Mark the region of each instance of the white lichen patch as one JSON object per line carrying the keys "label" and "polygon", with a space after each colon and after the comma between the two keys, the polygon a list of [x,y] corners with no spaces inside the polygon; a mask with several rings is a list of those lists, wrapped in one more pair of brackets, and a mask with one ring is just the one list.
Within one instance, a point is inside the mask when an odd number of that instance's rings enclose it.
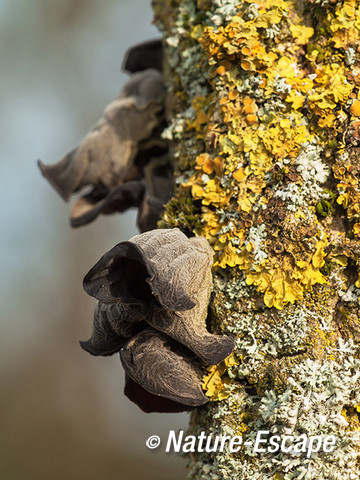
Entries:
{"label": "white lichen patch", "polygon": [[327,179],[330,173],[330,171],[327,165],[325,165],[321,159],[321,153],[322,149],[316,145],[309,144],[304,146],[304,147],[295,161],[296,169],[300,174],[303,179],[305,183],[324,183]]}
{"label": "white lichen patch", "polygon": [[321,156],[322,149],[317,145],[306,143],[294,163],[296,170],[300,175],[303,181],[301,185],[294,183],[289,183],[287,186],[275,191],[275,196],[281,198],[287,205],[288,210],[295,212],[301,207],[308,206],[310,201],[317,202],[321,199],[328,199],[329,195],[324,190],[321,184],[325,183],[329,176],[330,170],[328,166],[322,161]]}
{"label": "white lichen patch", "polygon": [[217,27],[224,24],[237,14],[239,2],[236,0],[212,0],[212,8],[207,13],[208,24],[211,26]]}
{"label": "white lichen patch", "polygon": [[257,227],[250,227],[247,239],[244,244],[247,245],[250,241],[252,244],[254,249],[253,252],[255,261],[254,262],[254,266],[258,264],[268,256],[264,248],[265,243],[266,239],[266,230],[265,223]]}
{"label": "white lichen patch", "polygon": [[[349,479],[358,480],[360,476],[357,466],[360,432],[356,429],[351,431],[344,409],[352,408],[360,403],[360,360],[347,355],[352,345],[341,345],[337,352],[339,362],[323,362],[307,360],[295,366],[287,388],[282,394],[269,389],[262,397],[248,395],[245,388],[241,394],[241,405],[234,404],[234,398],[229,398],[222,402],[213,404],[210,409],[212,424],[216,432],[229,432],[235,435],[241,435],[248,445],[236,455],[224,451],[221,455],[197,454],[197,462],[190,462],[190,478],[212,478],[212,475],[218,475],[220,479],[240,479],[244,480],[263,479],[274,479],[275,472],[281,472],[284,479],[289,480],[301,478],[305,480],[324,479]],[[292,451],[288,453],[280,452],[273,454],[266,452],[254,453],[254,446],[258,433],[260,431],[270,431],[270,435],[291,435],[295,438],[317,436],[325,437],[331,435],[336,436],[336,447],[330,454],[322,451],[312,453],[308,459],[305,454]],[[244,428],[242,413],[246,410],[252,410],[258,412]],[[206,464],[206,477],[199,474]],[[231,414],[236,406],[236,413]]]}
{"label": "white lichen patch", "polygon": [[346,292],[341,292],[340,290],[339,295],[343,302],[353,302],[357,304],[359,304],[360,293],[360,289],[356,288],[357,287],[353,284],[351,285],[350,285]]}
{"label": "white lichen patch", "polygon": [[289,183],[287,186],[275,192],[275,196],[281,198],[287,205],[288,210],[295,212],[301,207],[308,205],[309,198],[315,201],[319,201],[323,194],[323,189],[319,185],[310,183],[308,184],[298,185],[294,183]]}

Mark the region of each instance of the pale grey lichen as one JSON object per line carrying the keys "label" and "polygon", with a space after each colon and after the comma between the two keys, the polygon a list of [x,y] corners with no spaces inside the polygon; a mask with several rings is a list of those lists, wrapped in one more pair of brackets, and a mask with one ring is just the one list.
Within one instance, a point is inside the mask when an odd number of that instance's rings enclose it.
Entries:
{"label": "pale grey lichen", "polygon": [[280,189],[275,192],[275,196],[280,198],[287,203],[288,210],[295,212],[297,211],[299,207],[306,205],[309,197],[318,202],[323,192],[323,190],[316,183],[310,186],[304,184],[300,186],[294,183],[290,183],[284,188]]}
{"label": "pale grey lichen", "polygon": [[280,29],[278,25],[274,24],[273,23],[269,29],[268,27],[265,31],[265,34],[266,38],[273,39],[280,34]]}
{"label": "pale grey lichen", "polygon": [[[358,451],[356,447],[360,439],[359,431],[348,431],[348,423],[343,412],[344,406],[353,406],[359,404],[360,398],[359,382],[360,370],[360,361],[352,356],[347,358],[349,345],[345,349],[343,344],[336,352],[341,363],[333,362],[323,362],[307,360],[295,366],[287,389],[281,395],[273,390],[266,391],[262,398],[250,395],[243,388],[238,398],[239,403],[234,404],[234,397],[213,405],[210,410],[213,427],[217,432],[232,432],[236,435],[242,435],[244,440],[252,443],[237,455],[226,452],[217,456],[206,454],[198,455],[196,462],[190,464],[190,478],[203,478],[199,474],[204,464],[208,466],[207,471],[216,473],[222,479],[239,478],[247,480],[257,478],[273,480],[276,471],[282,472],[282,478],[288,480],[301,478],[305,480],[343,478],[356,480],[360,478],[357,467]],[[296,438],[303,436],[319,435],[323,437],[336,433],[337,441],[335,450],[330,453],[319,452],[313,454],[307,459],[305,455],[294,452],[271,454],[265,452],[260,454],[252,452],[258,430],[269,430],[271,434],[292,435]],[[250,408],[258,412],[248,424],[248,429],[243,431],[242,413]]]}
{"label": "pale grey lichen", "polygon": [[330,173],[328,166],[323,163],[321,159],[321,155],[322,149],[316,145],[309,144],[304,146],[300,153],[295,162],[296,168],[305,182],[313,182],[324,183],[327,179]]}
{"label": "pale grey lichen", "polygon": [[247,240],[244,242],[246,246],[250,241],[254,248],[253,252],[255,261],[253,267],[258,264],[268,256],[266,252],[263,248],[266,240],[266,229],[265,224],[255,227],[254,226],[249,229]]}
{"label": "pale grey lichen", "polygon": [[212,23],[216,28],[222,25],[236,15],[238,11],[238,7],[239,3],[237,0],[212,0],[211,11],[210,9],[207,13],[208,24],[212,26]]}
{"label": "pale grey lichen", "polygon": [[290,85],[287,83],[285,78],[280,78],[280,76],[278,74],[273,84],[274,89],[279,93],[284,93],[289,94],[292,89],[291,85]]}
{"label": "pale grey lichen", "polygon": [[345,61],[348,66],[350,66],[354,64],[356,60],[356,51],[354,48],[350,47],[345,51],[346,58]]}
{"label": "pale grey lichen", "polygon": [[359,303],[360,293],[360,289],[356,288],[355,284],[351,284],[353,285],[350,285],[346,292],[339,291],[339,295],[343,302],[353,302],[358,304]]}
{"label": "pale grey lichen", "polygon": [[[292,182],[285,187],[275,191],[275,196],[280,198],[287,203],[288,210],[295,212],[298,208],[309,204],[309,199],[316,203],[321,199],[330,199],[329,195],[320,184],[323,184],[329,177],[330,171],[326,164],[322,161],[321,156],[322,149],[318,145],[307,143],[303,147],[294,164],[303,181],[302,186]],[[281,163],[286,163],[284,158]]]}

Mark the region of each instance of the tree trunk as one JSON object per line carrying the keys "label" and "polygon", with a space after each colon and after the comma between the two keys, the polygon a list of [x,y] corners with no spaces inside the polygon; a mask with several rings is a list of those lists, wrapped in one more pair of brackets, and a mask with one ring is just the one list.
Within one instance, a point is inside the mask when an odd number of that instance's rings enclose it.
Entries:
{"label": "tree trunk", "polygon": [[[258,0],[252,4],[249,0],[153,0],[156,23],[163,33],[165,49],[164,68],[170,94],[168,109],[170,125],[165,134],[171,140],[176,166],[177,189],[164,217],[164,224],[207,238],[215,251],[214,288],[211,306],[211,330],[236,336],[235,354],[221,365],[209,368],[204,379],[204,386],[212,403],[193,412],[189,434],[241,436],[244,444],[238,452],[193,452],[189,458],[190,479],[359,479],[360,439],[360,335],[359,320],[360,204],[358,147],[360,142],[359,57],[360,1],[312,0]],[[269,451],[266,442],[260,445],[265,451],[255,451],[254,445],[259,431],[269,431],[262,437],[291,435],[304,449],[299,452]],[[330,452],[305,450],[303,437],[336,435],[336,448]]]}

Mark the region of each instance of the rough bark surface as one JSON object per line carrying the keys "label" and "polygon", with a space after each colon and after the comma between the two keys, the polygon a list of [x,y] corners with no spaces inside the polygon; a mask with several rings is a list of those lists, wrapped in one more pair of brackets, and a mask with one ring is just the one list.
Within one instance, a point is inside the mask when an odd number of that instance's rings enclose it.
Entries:
{"label": "rough bark surface", "polygon": [[211,306],[211,331],[236,335],[236,351],[228,361],[208,370],[203,385],[213,402],[193,412],[189,434],[198,435],[202,430],[209,434],[242,435],[244,440],[254,441],[258,430],[267,430],[278,435],[337,435],[337,446],[332,453],[318,453],[309,457],[278,452],[254,454],[251,447],[244,447],[237,454],[199,452],[189,456],[189,476],[194,479],[360,479],[360,382],[359,273],[360,251],[359,159],[360,126],[359,75],[360,1],[212,0],[153,0],[155,20],[164,37],[165,77],[170,95],[168,110],[171,123],[165,134],[172,142],[176,164],[177,190],[166,211],[162,224],[206,237],[215,250],[214,289]]}

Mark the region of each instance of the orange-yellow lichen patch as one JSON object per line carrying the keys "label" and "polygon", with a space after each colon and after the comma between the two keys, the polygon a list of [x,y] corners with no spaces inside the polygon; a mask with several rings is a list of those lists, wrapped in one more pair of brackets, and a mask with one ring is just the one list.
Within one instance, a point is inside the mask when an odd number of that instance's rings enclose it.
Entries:
{"label": "orange-yellow lichen patch", "polygon": [[295,40],[297,44],[301,45],[305,45],[314,34],[314,30],[312,27],[308,27],[304,25],[298,25],[294,24],[290,26],[290,31]]}
{"label": "orange-yellow lichen patch", "polygon": [[243,168],[243,167],[240,166],[237,170],[233,172],[233,177],[236,181],[241,182],[246,176],[246,174]]}
{"label": "orange-yellow lichen patch", "polygon": [[351,45],[358,43],[360,36],[360,8],[358,4],[355,0],[344,0],[344,2],[338,2],[335,7],[334,11],[329,10],[325,21],[329,29],[332,33],[331,39],[334,43],[336,48],[347,48]]}
{"label": "orange-yellow lichen patch", "polygon": [[345,71],[344,67],[333,62],[332,64],[319,67],[315,70],[316,75],[314,93],[309,96],[309,107],[315,110],[317,106],[320,109],[333,109],[339,105],[343,104],[347,101],[354,86],[347,82],[345,75]]}
{"label": "orange-yellow lichen patch", "polygon": [[289,94],[286,98],[286,102],[292,103],[292,107],[296,110],[304,106],[305,96],[295,90],[291,90]]}
{"label": "orange-yellow lichen patch", "polygon": [[240,49],[242,50],[240,50],[243,55],[246,56],[250,55],[252,52],[252,50],[250,46],[246,45],[245,45]]}
{"label": "orange-yellow lichen patch", "polygon": [[257,132],[258,137],[261,139],[263,144],[269,153],[277,159],[289,157],[296,157],[299,153],[301,149],[301,145],[306,142],[310,142],[314,136],[310,134],[306,125],[297,124],[288,118],[284,118],[282,119],[278,119],[278,123],[272,125],[266,130],[262,130]]}
{"label": "orange-yellow lichen patch", "polygon": [[356,116],[360,116],[360,101],[356,99],[351,106],[350,110],[352,114],[352,115]]}
{"label": "orange-yellow lichen patch", "polygon": [[338,180],[337,187],[339,195],[337,199],[337,203],[345,208],[349,220],[360,220],[360,188],[359,182],[360,166],[359,164],[355,164],[348,159],[338,158],[333,167],[334,176]]}
{"label": "orange-yellow lichen patch", "polygon": [[234,267],[240,265],[242,261],[239,251],[238,247],[233,245],[230,240],[225,243],[219,241],[215,244],[214,249],[217,254],[217,259],[214,264],[215,267],[227,268],[228,267]]}
{"label": "orange-yellow lichen patch", "polygon": [[223,171],[223,159],[219,156],[212,159],[208,153],[204,153],[197,156],[195,169],[200,170],[209,175],[214,172],[218,175],[221,175]]}
{"label": "orange-yellow lichen patch", "polygon": [[221,206],[227,205],[233,193],[230,189],[225,189],[221,187],[220,182],[217,178],[211,179],[204,185],[202,181],[199,177],[196,181],[195,178],[190,180],[185,186],[192,186],[192,195],[195,199],[202,200],[202,205],[212,205],[220,207]]}
{"label": "orange-yellow lichen patch", "polygon": [[[327,246],[326,234],[318,229],[315,207],[322,198],[328,199],[323,172],[332,164],[338,194],[337,203],[345,209],[353,235],[360,236],[360,172],[348,170],[349,164],[334,153],[350,134],[352,145],[357,146],[360,139],[355,117],[360,117],[359,83],[356,79],[360,71],[356,55],[360,22],[360,6],[353,0],[336,2],[320,13],[321,28],[313,29],[311,15],[300,13],[299,4],[292,0],[249,0],[247,5],[239,5],[239,13],[224,25],[217,27],[204,27],[192,30],[209,58],[209,81],[213,91],[204,101],[201,96],[193,106],[196,117],[191,125],[209,149],[195,156],[195,173],[188,182],[193,198],[201,202],[199,214],[201,229],[197,226],[196,231],[209,239],[216,252],[215,267],[237,267],[245,273],[246,281],[264,294],[265,305],[279,308],[298,300],[317,283],[325,283],[325,274],[321,273]],[[308,231],[313,231],[312,241],[289,237],[283,244],[277,237],[284,227],[290,210],[294,225],[306,220]],[[262,224],[269,226],[272,237],[262,247],[260,254],[251,239],[250,228],[256,233]],[[344,256],[360,263],[360,255],[347,252]],[[217,140],[206,143],[209,134]]]}
{"label": "orange-yellow lichen patch", "polygon": [[349,406],[344,408],[341,412],[341,414],[345,419],[348,425],[347,428],[348,431],[356,431],[354,430],[360,431],[360,420],[358,415],[358,411],[356,407],[349,407]]}
{"label": "orange-yellow lichen patch", "polygon": [[199,133],[198,137],[201,138],[204,136],[204,132],[206,131],[206,127],[211,117],[212,113],[211,108],[210,110],[209,105],[210,99],[207,97],[202,97],[198,96],[192,100],[192,108],[195,113],[195,117],[192,121],[188,121],[187,128],[192,129]]}
{"label": "orange-yellow lichen patch", "polygon": [[230,378],[225,375],[228,369],[233,366],[239,363],[234,355],[232,354],[224,360],[224,361],[217,365],[213,365],[207,368],[205,376],[203,378],[203,382],[202,387],[209,398],[213,401],[220,401],[226,399],[235,388],[239,389],[234,382],[233,385]]}
{"label": "orange-yellow lichen patch", "polygon": [[293,303],[303,297],[305,291],[311,290],[312,286],[317,283],[324,284],[326,280],[317,268],[311,263],[302,262],[302,267],[296,265],[288,255],[283,255],[282,257],[264,260],[261,265],[256,265],[253,271],[246,272],[246,284],[256,286],[258,291],[264,292],[264,302],[266,306],[281,309],[288,303]]}
{"label": "orange-yellow lichen patch", "polygon": [[266,183],[261,176],[253,176],[245,177],[242,180],[238,181],[238,193],[237,198],[238,210],[249,213],[251,211],[253,204],[258,201],[263,189],[266,185]]}
{"label": "orange-yellow lichen patch", "polygon": [[252,62],[246,59],[243,59],[241,62],[241,66],[244,71],[255,70],[254,66]]}

